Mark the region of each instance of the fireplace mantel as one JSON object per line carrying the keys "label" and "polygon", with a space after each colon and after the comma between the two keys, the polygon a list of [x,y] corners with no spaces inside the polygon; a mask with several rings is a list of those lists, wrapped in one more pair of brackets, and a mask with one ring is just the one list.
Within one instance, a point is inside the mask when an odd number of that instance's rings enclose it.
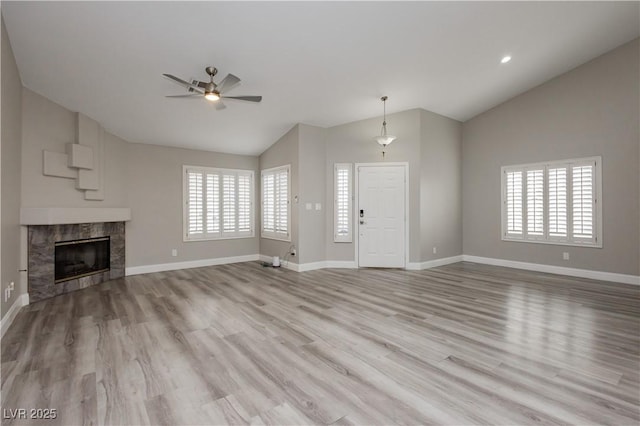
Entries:
{"label": "fireplace mantel", "polygon": [[130,208],[21,208],[20,221],[22,225],[49,225],[70,224],[91,223],[114,222],[121,222],[131,220],[131,212]]}

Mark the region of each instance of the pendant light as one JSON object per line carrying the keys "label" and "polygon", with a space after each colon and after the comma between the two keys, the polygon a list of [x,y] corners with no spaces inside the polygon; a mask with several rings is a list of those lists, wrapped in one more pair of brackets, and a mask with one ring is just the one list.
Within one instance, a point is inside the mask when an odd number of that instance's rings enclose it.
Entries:
{"label": "pendant light", "polygon": [[386,121],[386,102],[388,98],[387,96],[383,96],[381,99],[383,102],[383,120],[381,134],[380,136],[375,136],[374,139],[377,143],[383,147],[382,153],[384,158],[385,153],[385,149],[387,145],[391,144],[396,138],[396,136],[390,135],[387,134]]}

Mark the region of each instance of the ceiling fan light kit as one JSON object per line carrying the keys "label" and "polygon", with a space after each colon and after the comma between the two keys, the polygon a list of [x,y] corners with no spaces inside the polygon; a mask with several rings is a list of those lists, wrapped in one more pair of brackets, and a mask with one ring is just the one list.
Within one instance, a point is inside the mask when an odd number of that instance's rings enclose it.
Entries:
{"label": "ceiling fan light kit", "polygon": [[207,91],[204,96],[205,98],[206,99],[210,101],[216,101],[220,99],[220,96],[214,91]]}
{"label": "ceiling fan light kit", "polygon": [[383,120],[381,132],[380,136],[375,136],[374,139],[377,143],[383,147],[382,154],[384,159],[385,154],[385,150],[386,146],[392,143],[398,137],[387,134],[386,111],[386,102],[388,98],[387,96],[382,96],[381,100],[383,103]]}
{"label": "ceiling fan light kit", "polygon": [[239,100],[257,103],[262,101],[262,96],[226,96],[225,94],[237,86],[241,80],[233,74],[229,74],[217,84],[213,80],[218,71],[214,66],[205,67],[205,71],[211,79],[207,82],[192,80],[191,83],[182,79],[169,74],[162,74],[167,78],[176,83],[186,88],[189,93],[182,95],[170,95],[165,97],[174,98],[199,98],[203,97],[208,101],[216,103],[216,109],[222,109],[227,108],[221,100],[226,99]]}

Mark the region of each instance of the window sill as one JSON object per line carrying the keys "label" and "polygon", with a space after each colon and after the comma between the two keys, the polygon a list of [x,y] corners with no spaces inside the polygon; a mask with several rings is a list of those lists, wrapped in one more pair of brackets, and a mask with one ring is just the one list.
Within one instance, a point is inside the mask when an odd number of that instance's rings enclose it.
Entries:
{"label": "window sill", "polygon": [[193,242],[214,241],[225,240],[240,239],[244,239],[255,238],[254,234],[250,235],[242,236],[231,236],[219,237],[197,238],[183,238],[183,242],[188,243]]}
{"label": "window sill", "polygon": [[261,238],[266,239],[278,241],[287,242],[291,242],[291,237],[280,237],[268,235],[261,234]]}
{"label": "window sill", "polygon": [[575,247],[594,248],[602,249],[602,243],[583,243],[567,242],[557,241],[535,240],[512,238],[504,237],[504,235],[501,239],[502,241],[511,242],[524,243],[541,244],[546,245],[569,246]]}

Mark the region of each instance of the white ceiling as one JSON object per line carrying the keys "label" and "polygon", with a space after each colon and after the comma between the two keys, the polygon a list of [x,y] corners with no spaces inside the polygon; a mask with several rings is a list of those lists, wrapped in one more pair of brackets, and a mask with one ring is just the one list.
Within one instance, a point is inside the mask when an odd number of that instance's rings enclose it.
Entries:
{"label": "white ceiling", "polygon": [[[106,129],[128,141],[252,155],[261,153],[297,122],[327,127],[381,115],[381,95],[388,95],[387,110],[393,112],[419,107],[464,121],[559,74],[569,70],[639,35],[639,2],[347,2],[98,2],[2,2],[2,11],[24,86],[72,110],[82,112],[100,122]],[[244,81],[228,95],[264,95],[262,104],[227,101],[227,110],[219,111],[202,99],[167,99],[163,95],[183,93],[181,88],[161,76],[162,72],[205,80],[205,66],[214,64],[219,70],[218,80],[231,71]],[[505,53],[514,56],[511,62],[502,66],[499,61]]]}

